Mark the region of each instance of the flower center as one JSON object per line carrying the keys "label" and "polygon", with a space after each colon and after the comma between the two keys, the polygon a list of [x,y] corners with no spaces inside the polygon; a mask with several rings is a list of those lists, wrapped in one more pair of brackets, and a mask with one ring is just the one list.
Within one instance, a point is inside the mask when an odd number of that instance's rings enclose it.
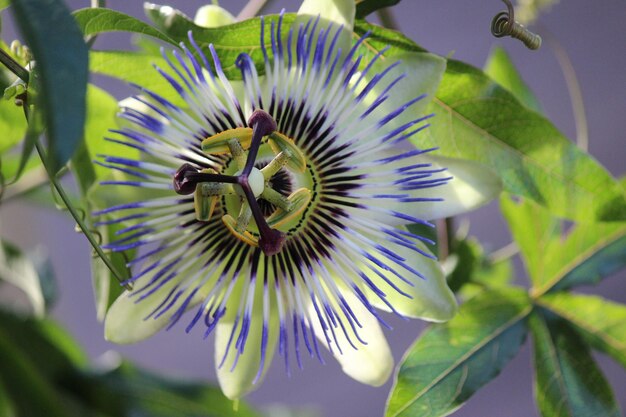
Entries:
{"label": "flower center", "polygon": [[[179,194],[185,195],[193,193],[197,221],[209,221],[219,200],[224,197],[226,214],[222,215],[222,221],[231,234],[247,244],[260,247],[266,255],[270,256],[280,252],[286,239],[286,234],[280,230],[290,225],[299,218],[311,201],[312,191],[307,188],[299,188],[287,196],[284,195],[285,189],[277,179],[288,175],[283,170],[288,169],[297,173],[304,173],[306,169],[306,158],[290,138],[276,131],[276,123],[269,114],[261,110],[256,110],[247,121],[250,127],[230,129],[205,139],[202,143],[202,150],[208,154],[231,154],[236,169],[231,176],[211,169],[199,170],[189,164],[182,165],[174,175],[173,182],[175,191]],[[269,152],[272,158],[261,170],[254,165],[260,152]]]}

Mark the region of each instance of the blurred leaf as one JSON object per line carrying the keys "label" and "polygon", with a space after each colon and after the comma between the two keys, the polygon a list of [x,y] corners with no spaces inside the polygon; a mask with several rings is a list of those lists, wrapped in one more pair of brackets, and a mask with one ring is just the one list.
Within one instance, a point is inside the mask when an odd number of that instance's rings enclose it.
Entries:
{"label": "blurred leaf", "polygon": [[117,100],[107,92],[95,86],[90,84],[87,93],[87,116],[85,128],[85,143],[88,153],[88,159],[80,162],[83,166],[87,163],[91,164],[95,176],[94,181],[100,180],[110,174],[111,169],[92,163],[100,154],[108,155],[124,153],[126,158],[132,158],[139,153],[124,146],[108,141],[104,139],[112,128],[116,128],[116,115],[119,109]]}
{"label": "blurred leaf", "polygon": [[8,390],[4,386],[0,379],[0,417],[18,417],[17,412],[13,403],[9,397]]}
{"label": "blurred leaf", "polygon": [[611,356],[626,368],[626,305],[618,304],[602,298],[588,295],[578,295],[562,292],[558,293],[547,294],[536,300],[541,306],[569,321],[586,339],[591,345]]}
{"label": "blurred leaf", "polygon": [[592,358],[587,347],[577,334],[561,320],[547,320],[542,314],[533,314],[529,321],[534,341],[535,375],[536,375],[535,396],[541,414],[545,417],[586,417],[590,416],[617,417],[621,415],[612,393],[611,388]]}
{"label": "blurred leaf", "polygon": [[233,402],[224,397],[219,388],[207,386],[203,384],[177,381],[171,378],[167,378],[138,369],[127,362],[123,362],[120,366],[104,374],[86,374],[72,384],[77,390],[75,394],[89,404],[90,408],[114,417],[128,417],[139,416],[162,417],[256,417],[260,416],[250,408],[245,402],[241,401],[236,411]]}
{"label": "blurred leaf", "polygon": [[0,364],[0,380],[7,389],[7,394],[11,398],[18,416],[34,416],[67,417],[72,416],[64,410],[50,382],[44,378],[40,371],[17,347],[12,344],[12,334],[6,333],[0,326],[0,356],[2,360]]}
{"label": "blurred leaf", "polygon": [[0,332],[5,332],[10,335],[11,343],[18,347],[20,351],[41,373],[55,377],[65,374],[68,369],[86,364],[87,360],[86,356],[70,334],[50,319],[39,319],[16,316],[0,310]]}
{"label": "blurred leaf", "polygon": [[527,107],[539,113],[542,113],[541,105],[534,94],[522,78],[504,48],[496,46],[492,51],[485,65],[484,72],[515,96],[516,99]]}
{"label": "blurred leaf", "polygon": [[14,100],[5,100],[0,97],[0,132],[2,132],[2,140],[0,143],[0,154],[5,152],[20,142],[24,137],[27,125],[22,108],[15,105]]}
{"label": "blurred leaf", "polygon": [[[559,132],[550,121],[519,103],[515,97],[479,70],[459,61],[448,60],[447,69],[434,99],[430,102],[428,111],[438,116],[424,134],[415,137],[416,144],[421,148],[438,147],[440,155],[478,161],[492,169],[501,177],[506,191],[529,198],[547,207],[555,214],[584,222],[626,220],[626,201],[624,190],[607,171],[590,156],[579,149]],[[360,51],[370,57],[389,44],[390,48],[384,55],[383,59],[409,51],[420,51],[420,47],[395,32],[377,27],[364,42]],[[360,35],[373,27],[360,21],[355,27],[355,32]]]}
{"label": "blurred leaf", "polygon": [[447,323],[434,325],[427,329],[405,355],[399,369],[396,381],[390,395],[385,417],[408,416],[432,417],[448,415],[459,407],[481,387],[494,378],[515,355],[519,349],[527,332],[525,320],[532,308],[528,298],[524,291],[517,289],[509,289],[497,291],[486,291],[461,306],[459,314]]}
{"label": "blurred leaf", "polygon": [[452,243],[452,253],[446,261],[447,262],[452,258],[456,265],[447,277],[448,284],[451,290],[456,293],[466,284],[472,280],[477,270],[482,254],[482,249],[476,240],[463,239]]}
{"label": "blurred leaf", "polygon": [[128,32],[151,36],[177,46],[176,42],[162,32],[142,21],[121,12],[106,8],[86,8],[75,11],[73,15],[80,29],[84,35],[93,35],[106,32]]}
{"label": "blurred leaf", "polygon": [[19,180],[25,171],[33,153],[37,141],[43,130],[41,113],[37,107],[30,112],[30,121],[27,128],[26,135],[23,142],[19,163],[12,179],[11,184]]}
{"label": "blurred leaf", "polygon": [[50,262],[40,251],[35,251],[29,256],[21,252],[18,248],[7,242],[3,241],[0,244],[0,280],[3,280],[22,290],[29,300],[33,311],[34,315],[38,317],[43,317],[47,309],[56,296],[56,285]]}
{"label": "blurred leaf", "polygon": [[85,355],[66,332],[51,321],[17,317],[0,310],[0,382],[3,382],[7,393],[13,403],[18,416],[76,416],[71,405],[57,392],[57,383],[69,375],[76,366],[82,366],[86,361]]}
{"label": "blurred leaf", "polygon": [[363,18],[379,9],[393,6],[399,3],[400,0],[356,0],[356,18]]}
{"label": "blurred leaf", "polygon": [[81,140],[85,118],[85,97],[88,74],[88,52],[80,31],[62,0],[12,0],[12,10],[19,27],[37,62],[38,85],[40,89],[37,93],[38,100],[44,111],[48,140],[48,156],[51,172],[56,173],[71,157]]}
{"label": "blurred leaf", "polygon": [[90,71],[99,74],[110,76],[125,81],[134,83],[155,92],[177,105],[184,105],[185,103],[176,92],[164,77],[162,77],[153,67],[154,63],[165,69],[167,65],[161,56],[157,56],[149,54],[126,51],[90,51]]}
{"label": "blurred leaf", "polygon": [[4,9],[10,6],[11,2],[11,0],[0,0],[0,9]]}
{"label": "blurred leaf", "polygon": [[537,296],[550,291],[561,290],[580,285],[596,283],[626,266],[626,223],[611,223],[579,224],[572,227],[564,238],[561,237],[559,221],[555,219],[544,209],[528,201],[517,203],[503,197],[501,204],[505,217],[509,223],[513,236],[519,245],[533,284],[532,294]]}

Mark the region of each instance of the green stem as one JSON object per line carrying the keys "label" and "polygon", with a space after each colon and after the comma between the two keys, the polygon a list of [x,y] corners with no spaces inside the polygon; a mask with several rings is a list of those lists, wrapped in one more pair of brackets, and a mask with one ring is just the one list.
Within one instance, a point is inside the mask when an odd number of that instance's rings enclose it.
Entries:
{"label": "green stem", "polygon": [[0,48],[0,62],[3,64],[12,72],[26,83],[28,84],[29,80],[29,72],[24,68],[16,61],[6,52]]}
{"label": "green stem", "polygon": [[[122,284],[125,280],[118,272],[110,260],[103,251],[86,224],[73,205],[65,191],[58,181],[55,175],[54,175],[49,171],[45,153],[41,145],[38,140],[35,144],[36,149],[41,159],[50,181],[70,213],[89,242],[97,254],[102,260],[117,280]],[[126,289],[131,290],[130,285],[125,284]]]}

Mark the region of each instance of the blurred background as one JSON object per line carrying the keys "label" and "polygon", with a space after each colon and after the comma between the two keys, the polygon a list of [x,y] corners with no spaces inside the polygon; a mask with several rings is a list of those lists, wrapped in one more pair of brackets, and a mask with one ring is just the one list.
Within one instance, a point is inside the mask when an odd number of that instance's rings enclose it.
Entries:
{"label": "blurred background", "polygon": [[[616,177],[626,176],[626,28],[626,2],[619,0],[590,1],[586,0],[563,0],[541,17],[533,29],[544,36],[544,46],[538,51],[529,51],[519,42],[508,38],[496,39],[489,33],[492,16],[505,8],[501,1],[404,0],[392,10],[399,26],[405,34],[430,51],[481,67],[495,45],[503,46],[511,56],[523,77],[538,97],[548,118],[569,138],[576,138],[575,123],[566,84],[554,51],[546,38],[555,37],[569,55],[581,86],[588,122],[589,152]],[[2,205],[0,212],[0,235],[25,249],[43,247],[51,257],[59,284],[60,297],[52,315],[63,323],[84,347],[94,361],[101,361],[107,351],[113,350],[148,368],[184,378],[215,380],[212,338],[204,341],[198,331],[186,336],[182,325],[133,346],[116,346],[103,340],[103,325],[97,321],[93,300],[89,267],[90,249],[84,237],[74,232],[74,225],[67,214],[13,201]],[[280,360],[275,362],[261,387],[247,398],[254,404],[265,406],[274,403],[282,403],[312,410],[325,417],[382,417],[390,383],[380,388],[373,388],[357,383],[342,373],[339,366],[329,357],[326,366],[312,360],[304,361],[305,371],[295,371],[289,379]],[[478,392],[455,416],[460,417],[502,416],[511,417],[537,417],[532,391],[531,350],[527,344],[496,380]],[[471,226],[470,233],[478,237],[487,250],[495,250],[509,243],[510,237],[496,202],[467,216]],[[400,321],[389,317],[395,329],[386,334],[397,361],[426,325],[418,321]],[[622,409],[626,409],[626,372],[608,358],[597,355],[602,368],[613,387]],[[600,294],[613,301],[626,302],[626,274],[622,272],[585,291]],[[132,47],[128,34],[106,34],[99,37],[95,49],[127,49]],[[142,1],[108,0],[107,6],[145,20]],[[131,94],[131,89],[120,83],[98,78],[97,82],[120,100]],[[172,1],[168,4],[193,17],[197,8],[207,3],[194,0]],[[275,0],[265,9],[265,13],[275,13],[284,8],[296,12],[299,1]],[[2,37],[8,41],[18,36],[14,31],[8,14],[3,20]],[[222,0],[221,5],[236,15],[246,2],[242,0]],[[522,264],[516,260],[516,271],[520,285],[526,283]],[[88,0],[67,2],[72,9],[88,7]]]}

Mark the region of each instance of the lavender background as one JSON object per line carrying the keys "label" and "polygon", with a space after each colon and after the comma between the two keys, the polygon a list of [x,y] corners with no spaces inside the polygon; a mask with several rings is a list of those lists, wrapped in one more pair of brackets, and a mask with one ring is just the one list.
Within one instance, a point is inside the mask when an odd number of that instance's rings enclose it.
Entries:
{"label": "lavender background", "polygon": [[[52,314],[66,325],[95,361],[109,350],[114,350],[146,367],[180,377],[214,380],[212,339],[205,341],[198,332],[186,336],[181,326],[132,346],[117,346],[104,342],[102,325],[95,318],[89,269],[90,250],[83,236],[73,232],[73,224],[66,215],[37,207],[12,202],[2,206],[0,217],[2,236],[24,248],[44,245],[51,255],[60,285],[61,297]],[[568,0],[557,6],[540,20],[544,34],[546,28],[560,41],[569,54],[579,77],[589,121],[590,152],[616,176],[625,176],[626,144],[625,140],[626,46],[626,3],[621,0],[608,0],[593,2],[586,0]],[[552,50],[547,44],[536,52],[527,51],[519,42],[508,39],[496,40],[490,35],[489,26],[492,17],[504,7],[501,1],[404,0],[394,10],[401,28],[410,37],[429,50],[445,56],[453,53],[454,58],[482,67],[491,47],[498,43],[506,48],[526,80],[539,98],[549,118],[570,138],[575,138],[574,122],[565,83]],[[381,388],[373,388],[359,384],[343,374],[331,358],[325,367],[312,360],[305,361],[305,371],[295,370],[290,379],[286,376],[281,361],[275,361],[261,388],[247,398],[253,403],[263,405],[278,402],[318,410],[322,417],[382,417],[390,383]],[[485,416],[529,417],[538,415],[533,402],[531,352],[528,343],[497,379],[480,391],[457,413],[456,417]],[[495,203],[465,217],[471,221],[471,230],[487,248],[496,249],[510,242],[510,236]],[[397,360],[426,325],[418,321],[403,322],[391,318],[396,330],[386,333]],[[596,355],[622,406],[626,410],[626,372],[614,362],[601,355]],[[626,274],[622,272],[593,288],[583,289],[622,303],[626,302]],[[109,0],[108,6],[144,19],[141,1]],[[124,34],[103,35],[95,46],[102,49],[129,47],[128,36]],[[203,1],[173,1],[169,4],[192,16]],[[282,7],[295,12],[299,1],[274,1],[266,13],[278,12]],[[130,94],[130,89],[118,83],[108,82],[104,85],[120,99]],[[245,2],[241,0],[224,1],[220,3],[236,15]],[[4,16],[3,39],[8,40],[15,36],[8,18]],[[87,7],[89,1],[68,1],[71,8]],[[518,261],[516,274],[523,277],[523,269]]]}

